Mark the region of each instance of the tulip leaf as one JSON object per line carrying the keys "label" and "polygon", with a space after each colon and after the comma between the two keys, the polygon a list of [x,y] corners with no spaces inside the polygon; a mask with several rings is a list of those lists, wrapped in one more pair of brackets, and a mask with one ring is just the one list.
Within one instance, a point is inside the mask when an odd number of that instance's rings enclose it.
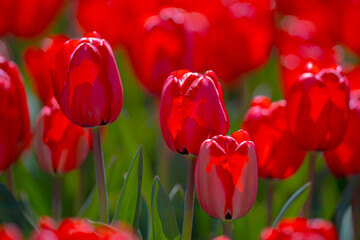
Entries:
{"label": "tulip leaf", "polygon": [[0,183],[0,223],[3,223],[8,222],[16,224],[25,234],[29,234],[33,228],[28,216],[24,211],[24,210],[21,205],[8,190],[7,187]]}
{"label": "tulip leaf", "polygon": [[276,225],[280,220],[283,216],[287,210],[295,200],[305,192],[305,191],[311,184],[312,183],[308,182],[301,187],[293,194],[290,197],[284,205],[277,216],[272,226],[275,227]]}
{"label": "tulip leaf", "polygon": [[178,227],[175,216],[174,210],[170,200],[167,194],[161,185],[158,176],[156,176],[153,181],[152,196],[151,204],[152,210],[153,216],[152,214],[153,228],[153,239],[171,240],[175,240],[180,239],[180,235]]}
{"label": "tulip leaf", "polygon": [[129,223],[135,227],[133,228],[138,228],[140,212],[141,202],[141,194],[143,162],[143,155],[142,146],[140,146],[137,151],[134,158],[126,177],[120,194],[112,223],[118,220]]}

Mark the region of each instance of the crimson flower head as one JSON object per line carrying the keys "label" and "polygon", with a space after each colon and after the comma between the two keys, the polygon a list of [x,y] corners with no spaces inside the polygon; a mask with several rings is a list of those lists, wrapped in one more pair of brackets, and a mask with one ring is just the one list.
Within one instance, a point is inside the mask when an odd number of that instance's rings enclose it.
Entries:
{"label": "crimson flower head", "polygon": [[[349,114],[349,88],[347,80],[342,74],[339,67],[335,68],[325,68],[316,73],[311,69],[300,76],[285,96],[287,103],[287,116],[289,130],[293,138],[299,146],[307,150],[315,151],[316,150],[330,150],[337,146],[343,138],[345,132]],[[309,63],[309,68],[312,66]]]}
{"label": "crimson flower head", "polygon": [[0,171],[7,169],[12,163],[16,161],[20,154],[28,144],[30,141],[30,123],[25,90],[23,83],[22,77],[18,68],[14,62],[9,61],[0,55],[0,100],[1,104],[0,113]]}
{"label": "crimson flower head", "polygon": [[292,139],[289,132],[286,120],[287,116],[286,101],[282,100],[273,103],[269,98],[262,96],[257,96],[251,101],[250,108],[243,119],[243,129],[249,133],[251,139],[256,145],[258,165],[258,173],[260,177],[267,178],[277,178],[284,179],[293,175],[299,168],[302,165],[306,152],[297,146]]}
{"label": "crimson flower head", "polygon": [[59,51],[51,67],[52,73],[54,92],[56,99],[65,115],[72,122],[77,125],[84,127],[94,127],[109,124],[116,120],[121,111],[123,100],[123,89],[118,69],[110,45],[95,32],[84,35],[80,40],[73,40],[67,41]]}
{"label": "crimson flower head", "polygon": [[351,92],[350,98],[350,107],[349,120],[345,134],[343,139],[339,145],[334,149],[325,152],[324,154],[326,162],[331,171],[335,176],[340,177],[344,177],[359,174],[360,172],[360,150],[358,146],[358,143],[360,140],[360,93],[358,89],[357,91]]}
{"label": "crimson flower head", "polygon": [[40,47],[31,46],[26,49],[24,57],[26,64],[32,79],[32,84],[34,87],[36,93],[44,105],[52,105],[51,100],[54,95],[53,90],[51,74],[51,64],[59,50],[68,39],[68,37],[64,35],[58,34],[60,35],[53,35],[43,39]]}
{"label": "crimson flower head", "polygon": [[89,147],[88,137],[89,133],[88,129],[85,129],[70,122],[64,115],[54,99],[53,98],[54,103],[53,106],[45,106],[41,111],[37,120],[36,143],[36,154],[38,163],[43,170],[50,173],[62,174],[75,169],[81,165],[85,159],[88,153]]}
{"label": "crimson flower head", "polygon": [[164,82],[169,74],[178,69],[186,68],[187,69],[194,69],[195,53],[200,43],[200,37],[206,34],[209,26],[206,17],[202,14],[194,12],[189,13],[182,9],[176,8],[164,8],[156,15],[152,16],[147,19],[132,43],[129,48],[130,57],[136,73],[142,85],[150,92],[160,97]]}
{"label": "crimson flower head", "polygon": [[258,175],[255,147],[254,143],[250,141],[250,139],[246,131],[240,130],[235,132],[230,136],[219,135],[209,139],[205,140],[201,146],[200,151],[195,166],[195,184],[198,201],[203,210],[212,217],[220,219],[237,219],[246,215],[252,207],[256,199]]}
{"label": "crimson flower head", "polygon": [[164,85],[161,97],[160,110],[160,122],[162,134],[166,143],[173,151],[185,154],[190,154],[197,155],[201,145],[204,140],[213,136],[221,134],[226,134],[229,128],[229,121],[227,112],[225,107],[222,88],[213,71],[208,71],[203,75],[185,70],[179,70],[170,74]]}
{"label": "crimson flower head", "polygon": [[274,228],[268,227],[262,230],[260,237],[260,240],[277,240],[300,239],[315,239],[338,240],[337,230],[334,225],[330,222],[326,220],[322,219],[313,219],[297,218],[292,219],[284,219]]}
{"label": "crimson flower head", "polygon": [[5,223],[4,225],[0,225],[0,239],[5,240],[21,240],[23,239],[23,235],[20,229],[15,225],[11,223]]}

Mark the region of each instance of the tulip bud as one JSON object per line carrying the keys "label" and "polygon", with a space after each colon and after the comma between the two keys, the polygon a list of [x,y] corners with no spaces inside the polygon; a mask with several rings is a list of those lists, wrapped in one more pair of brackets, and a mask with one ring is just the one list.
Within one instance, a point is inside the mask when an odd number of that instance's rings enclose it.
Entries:
{"label": "tulip bud", "polygon": [[89,33],[79,40],[71,40],[65,43],[58,53],[51,67],[52,73],[54,92],[56,98],[62,110],[67,118],[75,124],[84,127],[94,127],[109,124],[116,120],[121,111],[123,99],[123,91],[120,77],[113,53],[109,44],[96,33]]}
{"label": "tulip bud", "polygon": [[37,120],[36,143],[36,154],[38,163],[43,170],[49,173],[63,174],[80,166],[86,158],[89,149],[88,136],[88,130],[74,124],[69,121],[64,115],[57,104],[55,102],[53,106],[45,106],[41,111]]}
{"label": "tulip bud", "polygon": [[325,68],[317,73],[307,72],[302,74],[286,94],[287,108],[287,118],[289,130],[293,138],[297,144],[304,149],[313,151],[318,150],[328,150],[332,149],[338,145],[342,139],[345,132],[349,113],[349,89],[347,79],[341,73],[339,68],[335,69],[331,68]]}
{"label": "tulip bud", "polygon": [[54,95],[53,90],[51,75],[51,64],[59,50],[68,39],[68,37],[64,35],[54,35],[47,38],[44,38],[41,44],[41,47],[37,47],[33,46],[26,49],[24,57],[27,67],[31,76],[32,84],[34,87],[36,93],[44,105],[52,105],[51,100]]}
{"label": "tulip bud", "polygon": [[359,146],[360,136],[360,91],[359,90],[351,92],[350,104],[349,120],[345,134],[343,139],[339,145],[335,149],[331,150],[325,152],[324,156],[327,164],[333,174],[338,177],[342,177],[359,174],[360,172],[360,150]]}
{"label": "tulip bud", "polygon": [[57,235],[59,239],[82,239],[93,240],[97,240],[99,239],[96,233],[95,232],[95,228],[85,219],[68,218],[68,219],[63,220],[56,232]]}
{"label": "tulip bud", "polygon": [[237,219],[246,215],[250,210],[255,202],[257,190],[257,163],[254,143],[250,141],[248,134],[243,129],[235,132],[230,136],[219,135],[205,141],[201,146],[195,167],[195,182],[197,197],[201,207],[208,214],[213,217],[220,219]]}
{"label": "tulip bud", "polygon": [[226,134],[229,128],[229,121],[227,112],[225,107],[222,88],[216,77],[215,73],[211,71],[207,71],[204,75],[197,73],[193,73],[186,70],[179,70],[171,74],[167,79],[164,85],[161,98],[160,109],[160,122],[162,134],[166,143],[173,151],[185,154],[190,154],[197,155],[201,144],[204,140],[213,136],[221,134]]}
{"label": "tulip bud", "polygon": [[195,51],[201,35],[205,35],[209,25],[205,16],[199,13],[194,12],[190,13],[178,8],[164,8],[156,15],[149,17],[145,22],[143,27],[135,38],[129,49],[130,58],[139,80],[146,89],[153,94],[160,96],[164,82],[169,74],[178,69],[184,68],[194,70],[194,65]]}
{"label": "tulip bud", "polygon": [[268,227],[262,230],[260,237],[260,240],[277,240],[300,239],[319,239],[334,240],[338,240],[337,232],[335,226],[330,222],[326,220],[320,219],[313,219],[297,218],[292,219],[285,219],[278,223],[275,228]]}
{"label": "tulip bud", "polygon": [[5,223],[4,225],[0,226],[0,239],[5,240],[22,240],[22,233],[20,229],[15,225],[10,223]]}
{"label": "tulip bud", "polygon": [[258,173],[261,178],[277,178],[284,179],[293,175],[299,168],[302,165],[306,152],[298,147],[291,138],[286,121],[287,116],[286,105],[286,101],[282,100],[273,103],[269,98],[262,96],[257,96],[252,101],[250,107],[243,120],[243,129],[249,133],[251,139],[256,146]]}
{"label": "tulip bud", "polygon": [[26,95],[23,83],[22,77],[15,63],[7,60],[4,57],[0,56],[0,100],[1,104],[0,113],[0,171],[7,169],[12,163],[16,161],[19,155],[30,142],[30,128],[29,111],[28,111]]}

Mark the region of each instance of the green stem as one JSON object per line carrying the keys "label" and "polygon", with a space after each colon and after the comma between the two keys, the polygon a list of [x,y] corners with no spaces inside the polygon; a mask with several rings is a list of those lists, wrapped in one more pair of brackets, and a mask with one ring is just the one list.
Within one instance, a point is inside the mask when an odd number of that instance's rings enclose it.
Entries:
{"label": "green stem", "polygon": [[54,219],[58,221],[61,219],[62,211],[62,206],[61,195],[62,197],[61,190],[62,192],[61,187],[62,183],[60,182],[62,181],[61,176],[57,176],[56,174],[53,179],[53,194],[52,211]]}
{"label": "green stem", "polygon": [[267,226],[271,226],[272,220],[273,201],[274,187],[275,183],[274,181],[270,179],[267,183],[268,183],[267,194],[266,200],[267,204],[268,217],[267,220]]}
{"label": "green stem", "polygon": [[189,240],[191,239],[192,229],[193,211],[194,203],[194,187],[195,183],[194,176],[194,169],[196,160],[196,156],[191,159],[188,159],[187,180],[185,199],[184,219],[183,222],[182,239],[185,240]]}
{"label": "green stem", "polygon": [[96,179],[98,192],[99,204],[99,213],[100,221],[104,222],[105,223],[109,223],[108,202],[106,187],[106,183],[104,166],[104,162],[102,150],[101,145],[101,138],[100,127],[94,127],[96,128],[92,128],[93,138],[93,144],[95,165],[96,175]]}
{"label": "green stem", "polygon": [[6,178],[7,186],[10,192],[14,195],[15,195],[14,181],[13,172],[13,165],[9,165],[11,166],[6,170]]}
{"label": "green stem", "polygon": [[305,218],[309,218],[310,217],[312,201],[314,189],[315,173],[315,165],[317,156],[317,152],[315,151],[313,151],[309,153],[309,162],[308,181],[311,183],[310,188],[309,195],[304,207],[304,216]]}
{"label": "green stem", "polygon": [[222,220],[223,234],[224,235],[230,237],[232,240],[232,221],[230,220],[224,220],[223,222]]}
{"label": "green stem", "polygon": [[357,180],[355,184],[355,186],[353,190],[353,193],[351,201],[352,207],[352,215],[354,234],[354,240],[356,240],[360,239],[359,232],[359,201],[360,201],[359,197],[360,193],[359,189],[360,185],[360,180],[359,176],[356,176]]}

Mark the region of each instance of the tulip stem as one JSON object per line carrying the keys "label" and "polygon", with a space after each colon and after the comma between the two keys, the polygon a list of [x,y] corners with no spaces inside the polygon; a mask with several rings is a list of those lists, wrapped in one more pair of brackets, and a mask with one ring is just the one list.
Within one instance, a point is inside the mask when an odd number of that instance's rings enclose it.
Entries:
{"label": "tulip stem", "polygon": [[58,221],[61,219],[62,206],[61,195],[62,197],[61,191],[62,191],[61,187],[62,183],[61,182],[62,180],[60,175],[55,175],[53,179],[53,194],[52,211],[54,219]]}
{"label": "tulip stem", "polygon": [[232,239],[232,221],[230,220],[224,220],[223,222],[222,220],[223,234],[225,236],[227,236]]}
{"label": "tulip stem", "polygon": [[360,186],[360,180],[359,176],[356,176],[357,179],[355,185],[353,192],[352,199],[352,215],[354,234],[354,240],[356,240],[360,239],[359,232],[359,227],[358,229],[359,223],[359,204],[360,198],[359,200],[360,194],[359,188]]}
{"label": "tulip stem", "polygon": [[309,154],[309,162],[308,181],[311,183],[310,188],[309,195],[304,207],[304,216],[305,218],[309,218],[310,217],[312,201],[314,189],[315,171],[315,165],[317,157],[317,152],[315,151],[311,151]]}
{"label": "tulip stem", "polygon": [[105,223],[109,223],[108,202],[106,187],[106,183],[104,166],[104,162],[102,150],[101,145],[101,140],[100,127],[94,127],[93,129],[92,127],[93,139],[93,147],[95,164],[96,178],[98,192],[99,204],[99,215],[100,221]]}
{"label": "tulip stem", "polygon": [[8,169],[6,171],[6,178],[7,186],[9,190],[13,195],[15,194],[14,185],[13,168],[13,167],[11,164]]}
{"label": "tulip stem", "polygon": [[267,194],[266,198],[267,204],[268,215],[267,222],[267,226],[271,226],[272,220],[273,201],[274,188],[275,183],[271,178],[270,180],[266,182],[268,183]]}
{"label": "tulip stem", "polygon": [[191,159],[188,159],[187,174],[187,181],[186,190],[185,203],[184,216],[183,223],[182,236],[182,240],[189,240],[191,239],[192,229],[193,211],[194,203],[194,187],[195,183],[194,176],[194,169],[196,160],[196,156]]}

